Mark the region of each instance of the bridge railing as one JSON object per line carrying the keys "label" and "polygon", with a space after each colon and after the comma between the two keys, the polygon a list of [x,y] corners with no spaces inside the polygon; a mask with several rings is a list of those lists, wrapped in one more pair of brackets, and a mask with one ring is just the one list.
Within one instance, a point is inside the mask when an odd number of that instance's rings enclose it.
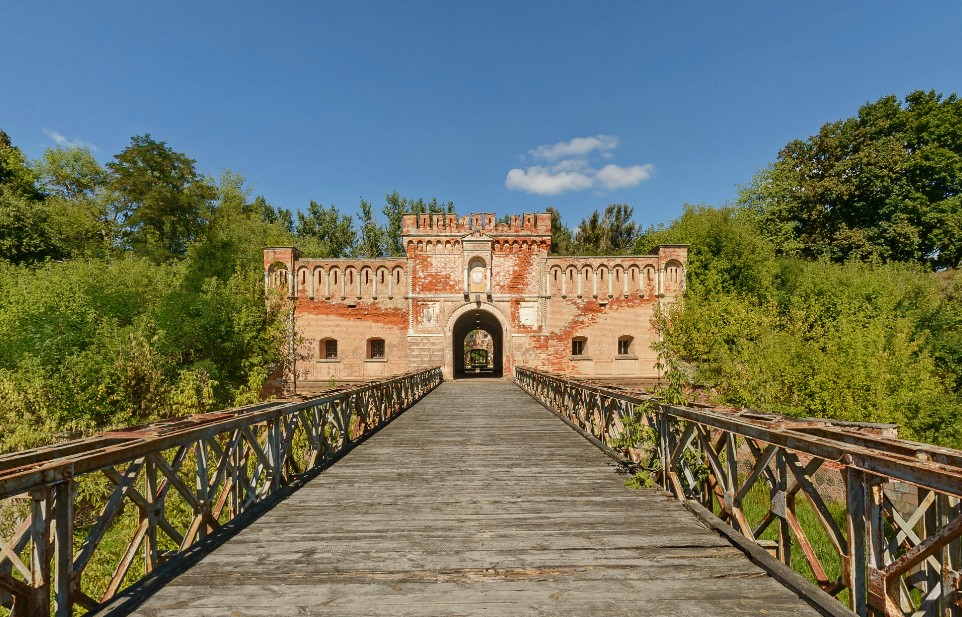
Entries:
{"label": "bridge railing", "polygon": [[96,608],[167,561],[180,557],[194,544],[290,484],[337,459],[375,429],[431,391],[443,380],[439,367],[347,388],[307,400],[267,403],[163,421],[65,444],[0,456],[0,616],[68,615]]}
{"label": "bridge railing", "polygon": [[771,561],[753,542],[769,549],[782,564],[814,580],[821,589],[844,602],[858,615],[962,616],[960,577],[962,566],[962,452],[871,433],[871,426],[812,419],[798,419],[743,410],[667,405],[650,396],[623,387],[598,385],[528,368],[516,368],[515,381],[532,396],[610,454],[636,462],[642,479],[659,484],[697,513],[723,524],[715,527]]}

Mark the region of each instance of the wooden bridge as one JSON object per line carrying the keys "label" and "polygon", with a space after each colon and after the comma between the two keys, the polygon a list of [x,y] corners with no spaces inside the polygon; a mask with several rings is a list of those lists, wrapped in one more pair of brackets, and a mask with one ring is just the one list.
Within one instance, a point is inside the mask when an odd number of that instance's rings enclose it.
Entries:
{"label": "wooden bridge", "polygon": [[[166,617],[302,615],[811,615],[882,614],[959,615],[960,453],[862,433],[821,421],[796,422],[768,415],[652,404],[644,395],[519,368],[515,384],[497,379],[441,382],[438,370],[406,375],[305,401],[232,410],[105,435],[94,440],[0,457],[0,497],[20,494],[21,513],[0,530],[0,603],[15,615],[82,613]],[[848,498],[838,505],[821,496],[814,476],[827,460],[845,478]],[[897,511],[887,482],[915,482],[919,503],[911,513]],[[97,510],[75,496],[80,482],[92,475],[110,483]],[[803,496],[821,529],[813,530],[800,523],[794,498]],[[640,491],[624,487],[628,467],[656,485]],[[818,534],[838,551],[834,567],[816,548]],[[752,512],[745,504],[759,487],[766,498],[761,512]],[[105,545],[109,537],[124,539],[111,558]],[[94,576],[95,563],[106,563],[102,580]]]}

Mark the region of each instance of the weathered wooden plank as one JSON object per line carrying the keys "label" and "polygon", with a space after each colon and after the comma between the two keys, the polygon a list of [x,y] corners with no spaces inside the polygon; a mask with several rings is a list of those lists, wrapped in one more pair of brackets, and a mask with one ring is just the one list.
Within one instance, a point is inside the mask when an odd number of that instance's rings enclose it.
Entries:
{"label": "weathered wooden plank", "polygon": [[514,385],[498,381],[447,382],[382,431],[155,594],[133,614],[149,617],[204,617],[214,615],[594,615],[815,615],[815,611],[745,558],[743,554],[661,491],[630,491],[611,460],[555,418]]}

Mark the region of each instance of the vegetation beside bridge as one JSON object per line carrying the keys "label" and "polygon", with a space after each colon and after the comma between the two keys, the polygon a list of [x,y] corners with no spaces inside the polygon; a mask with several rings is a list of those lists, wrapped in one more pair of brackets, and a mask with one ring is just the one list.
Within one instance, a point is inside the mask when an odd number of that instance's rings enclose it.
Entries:
{"label": "vegetation beside bridge", "polygon": [[[683,312],[664,316],[664,357],[677,374],[713,400],[790,415],[900,423],[903,437],[962,447],[962,280],[956,271],[962,251],[962,104],[954,97],[916,91],[901,102],[890,96],[864,106],[854,118],[826,124],[816,136],[791,142],[745,189],[740,202],[723,207],[691,206],[671,225],[642,230],[626,204],[614,204],[569,229],[554,211],[553,249],[566,254],[644,253],[659,242],[691,244],[688,292]],[[194,160],[147,135],[133,137],[129,146],[104,166],[82,147],[54,148],[32,163],[0,133],[0,453],[38,445],[63,432],[88,434],[98,429],[254,401],[282,356],[285,320],[280,305],[264,312],[262,247],[295,244],[313,255],[377,257],[400,254],[400,215],[404,212],[448,212],[454,204],[387,194],[379,221],[372,204],[362,199],[357,218],[313,201],[297,214],[253,196],[241,176],[226,170],[218,182],[197,172]]]}

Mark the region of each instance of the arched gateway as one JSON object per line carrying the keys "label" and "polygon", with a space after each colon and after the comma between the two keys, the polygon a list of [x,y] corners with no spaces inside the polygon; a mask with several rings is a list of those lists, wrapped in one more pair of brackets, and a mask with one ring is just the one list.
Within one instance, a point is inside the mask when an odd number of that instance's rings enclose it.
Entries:
{"label": "arched gateway", "polygon": [[[450,332],[451,362],[450,367],[444,367],[444,373],[456,378],[480,376],[491,377],[503,377],[505,365],[504,328],[498,317],[490,311],[479,306],[469,305],[453,321]],[[490,351],[480,345],[472,348],[467,345],[469,335],[478,331],[485,333],[490,339]],[[477,362],[470,362],[471,350],[484,352],[484,367]],[[477,357],[482,354],[473,354]]]}
{"label": "arched gateway", "polygon": [[459,217],[453,214],[404,215],[402,222],[403,257],[387,259],[319,259],[302,257],[294,247],[268,248],[263,256],[267,291],[291,302],[296,326],[294,344],[297,350],[282,379],[308,389],[338,381],[369,379],[439,365],[448,379],[475,374],[498,375],[510,380],[514,365],[524,365],[577,376],[624,380],[658,377],[657,358],[650,344],[659,339],[654,314],[679,300],[684,291],[687,245],[658,246],[651,255],[628,256],[568,257],[551,255],[551,215],[544,213],[510,217],[509,222],[499,222],[493,213]]}

